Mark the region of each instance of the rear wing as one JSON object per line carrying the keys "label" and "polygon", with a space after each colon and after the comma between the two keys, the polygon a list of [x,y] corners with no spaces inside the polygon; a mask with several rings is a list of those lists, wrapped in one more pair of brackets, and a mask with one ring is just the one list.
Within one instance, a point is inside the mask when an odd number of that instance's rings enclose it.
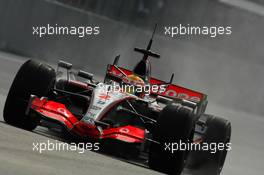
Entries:
{"label": "rear wing", "polygon": [[[162,92],[157,92],[156,95],[159,95],[171,98],[178,98],[183,99],[194,102],[198,104],[207,101],[207,95],[200,92],[195,91],[190,89],[185,88],[178,85],[173,84],[169,84],[166,86],[166,90]],[[130,75],[134,73],[130,70],[120,67],[114,66],[116,65],[111,65],[109,64],[107,68],[106,76],[106,80],[108,78],[118,81],[118,80],[122,80],[123,74]],[[150,84],[166,84],[166,82],[161,80],[156,79],[151,77],[150,80]]]}

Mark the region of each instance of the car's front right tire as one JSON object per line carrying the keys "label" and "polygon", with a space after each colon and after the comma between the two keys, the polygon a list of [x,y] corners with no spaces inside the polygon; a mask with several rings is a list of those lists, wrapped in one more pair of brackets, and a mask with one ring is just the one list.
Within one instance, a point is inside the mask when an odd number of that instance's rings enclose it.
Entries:
{"label": "car's front right tire", "polygon": [[[158,118],[156,127],[153,133],[153,140],[157,141],[159,144],[155,143],[151,143],[149,153],[149,167],[154,170],[169,174],[180,175],[185,165],[186,160],[188,155],[189,150],[180,150],[179,147],[180,143],[184,144],[188,144],[193,138],[193,133],[195,125],[195,118],[191,109],[183,106],[167,105],[160,114],[159,118]],[[175,148],[172,144],[177,144],[178,148],[179,149],[171,150]]]}

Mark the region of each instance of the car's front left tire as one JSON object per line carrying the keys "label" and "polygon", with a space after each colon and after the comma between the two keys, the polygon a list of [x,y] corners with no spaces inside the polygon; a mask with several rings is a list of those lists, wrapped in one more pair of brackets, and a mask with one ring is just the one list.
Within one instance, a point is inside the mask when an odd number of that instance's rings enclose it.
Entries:
{"label": "car's front left tire", "polygon": [[4,107],[3,116],[6,123],[28,130],[32,130],[36,128],[39,122],[39,120],[35,118],[28,116],[25,114],[29,99],[31,94],[33,94],[39,97],[48,96],[51,92],[52,87],[56,77],[55,70],[48,65],[37,62],[38,61],[29,60],[22,65],[17,73],[9,90]]}

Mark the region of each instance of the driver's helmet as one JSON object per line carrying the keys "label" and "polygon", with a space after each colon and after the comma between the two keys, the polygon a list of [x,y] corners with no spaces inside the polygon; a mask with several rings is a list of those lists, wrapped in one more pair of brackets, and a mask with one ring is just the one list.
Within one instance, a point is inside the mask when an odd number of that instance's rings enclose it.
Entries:
{"label": "driver's helmet", "polygon": [[[144,91],[145,81],[144,83],[143,79],[136,75],[132,74],[127,76],[128,84],[128,85],[125,89],[126,92],[128,93],[142,97],[144,96]],[[142,88],[139,88],[140,87]]]}

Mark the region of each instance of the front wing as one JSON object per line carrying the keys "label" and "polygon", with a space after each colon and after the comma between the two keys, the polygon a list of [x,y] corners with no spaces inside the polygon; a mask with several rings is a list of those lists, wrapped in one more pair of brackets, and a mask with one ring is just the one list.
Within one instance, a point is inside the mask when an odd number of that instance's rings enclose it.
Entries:
{"label": "front wing", "polygon": [[143,129],[135,127],[130,125],[119,127],[108,127],[104,129],[101,127],[91,123],[84,120],[80,120],[69,111],[64,104],[59,103],[54,101],[51,101],[46,98],[39,98],[33,95],[31,95],[26,113],[28,115],[36,114],[32,117],[38,117],[44,120],[50,121],[58,124],[66,129],[70,133],[79,137],[95,139],[112,139],[121,141],[129,143],[139,143],[143,142],[145,136],[145,132]]}

